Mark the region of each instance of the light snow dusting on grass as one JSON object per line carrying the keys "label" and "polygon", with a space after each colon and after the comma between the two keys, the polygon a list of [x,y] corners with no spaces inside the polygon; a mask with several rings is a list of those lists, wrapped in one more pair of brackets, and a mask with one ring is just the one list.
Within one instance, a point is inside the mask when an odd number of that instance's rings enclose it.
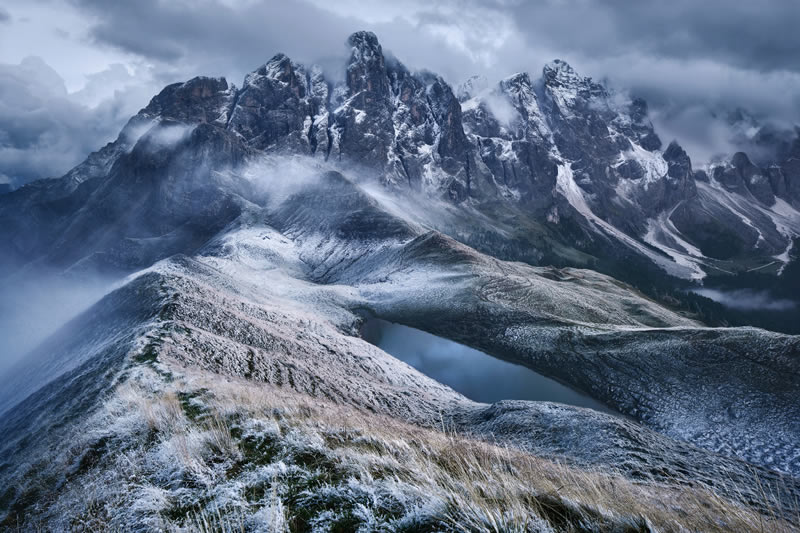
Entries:
{"label": "light snow dusting on grass", "polygon": [[[761,518],[706,491],[637,485],[612,474],[586,471],[550,462],[517,450],[495,446],[446,432],[427,429],[271,386],[159,363],[138,365],[74,437],[75,444],[57,453],[50,467],[68,473],[37,495],[46,504],[30,515],[25,525],[45,530],[180,531],[558,531],[758,531]],[[790,531],[786,524],[772,520],[768,531]]]}

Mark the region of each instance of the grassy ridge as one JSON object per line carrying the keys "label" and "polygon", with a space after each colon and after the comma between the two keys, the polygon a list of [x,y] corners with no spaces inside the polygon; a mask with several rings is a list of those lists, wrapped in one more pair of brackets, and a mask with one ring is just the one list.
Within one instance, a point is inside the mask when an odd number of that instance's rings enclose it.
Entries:
{"label": "grassy ridge", "polygon": [[[776,517],[787,515],[781,508],[765,515],[732,502],[706,489],[633,483],[612,472],[587,471],[456,434],[443,426],[441,430],[425,429],[384,416],[287,391],[282,388],[160,364],[136,366],[71,445],[54,458],[53,467],[67,473],[62,483],[40,488],[35,502],[6,517],[5,527],[28,529],[215,531],[632,531],[793,531],[792,525]],[[772,506],[771,488],[763,487],[763,498]]]}

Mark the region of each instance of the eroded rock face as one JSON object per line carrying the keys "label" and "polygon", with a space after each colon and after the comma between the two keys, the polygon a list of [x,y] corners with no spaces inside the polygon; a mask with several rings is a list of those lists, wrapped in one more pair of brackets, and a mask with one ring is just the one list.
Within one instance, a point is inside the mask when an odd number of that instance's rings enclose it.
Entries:
{"label": "eroded rock face", "polygon": [[800,157],[800,135],[796,129],[793,134],[773,131],[769,126],[761,126],[757,124],[752,127],[758,130],[751,142],[768,154],[769,160],[762,154],[754,159],[742,151],[731,156],[729,160],[712,166],[712,175],[729,190],[750,198],[767,207],[773,206],[778,198],[797,207],[800,176],[800,166],[797,162]]}
{"label": "eroded rock face", "polygon": [[551,132],[539,105],[539,99],[528,74],[519,74],[504,80],[491,92],[476,96],[464,103],[465,113],[465,128],[478,152],[481,165],[487,169],[502,196],[517,199],[523,203],[542,210],[551,207],[559,160],[555,152]]}
{"label": "eroded rock face", "polygon": [[673,205],[686,198],[693,198],[696,194],[695,178],[689,156],[676,141],[672,141],[664,153],[663,157],[668,164],[667,197],[665,205]]}
{"label": "eroded rock face", "polygon": [[237,90],[234,86],[229,86],[225,78],[196,77],[184,83],[176,83],[166,87],[139,113],[142,115],[192,123],[200,122],[224,125],[228,120]]}
{"label": "eroded rock face", "polygon": [[351,52],[346,71],[346,85],[338,89],[343,99],[339,108],[335,112],[336,126],[332,151],[339,158],[351,158],[355,163],[378,169],[386,167],[393,140],[392,103],[386,64],[382,49],[375,35],[369,32],[358,32],[347,39]]}
{"label": "eroded rock face", "polygon": [[249,145],[257,149],[270,151],[289,150],[303,154],[312,153],[312,138],[311,125],[306,118],[313,115],[313,103],[309,88],[310,79],[301,67],[282,54],[278,54],[263,66],[247,76],[242,89],[237,96],[230,120],[227,125],[228,129],[242,135]]}
{"label": "eroded rock face", "polygon": [[95,268],[127,269],[146,266],[164,256],[193,250],[241,213],[241,198],[249,196],[250,185],[240,180],[228,179],[219,172],[240,165],[250,150],[238,137],[218,127],[205,123],[188,126],[181,122],[162,120],[141,137],[131,151],[120,156],[104,181],[98,184],[81,209],[72,215],[57,240],[46,247],[48,262],[67,267],[90,257]]}

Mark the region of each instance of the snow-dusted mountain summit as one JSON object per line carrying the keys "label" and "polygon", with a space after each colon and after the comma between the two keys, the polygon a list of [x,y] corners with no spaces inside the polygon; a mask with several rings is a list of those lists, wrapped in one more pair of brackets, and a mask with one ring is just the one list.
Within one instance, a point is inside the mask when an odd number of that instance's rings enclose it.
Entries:
{"label": "snow-dusted mountain summit", "polygon": [[[664,146],[648,119],[647,103],[612,92],[557,60],[545,66],[539,78],[517,73],[493,87],[473,79],[455,92],[439,75],[414,72],[384,53],[374,33],[358,32],[347,40],[351,50],[343,82],[331,83],[319,67],[299,65],[281,53],[247,76],[239,89],[223,79],[197,78],[167,87],[127,125],[118,138],[60,179],[39,183],[0,197],[1,241],[7,251],[0,266],[6,271],[46,254],[66,264],[100,251],[116,266],[141,266],[180,248],[179,239],[167,244],[162,237],[205,210],[211,224],[231,220],[239,208],[228,203],[231,186],[208,202],[207,192],[221,183],[214,170],[231,167],[260,154],[306,155],[407,196],[446,200],[466,213],[464,221],[439,220],[441,229],[487,252],[530,262],[594,266],[624,277],[617,265],[626,260],[680,278],[695,279],[756,269],[777,273],[791,260],[792,241],[800,232],[800,139],[796,139],[769,168],[758,168],[742,152],[723,165],[697,171],[677,141]],[[125,204],[139,236],[123,231],[103,239],[85,238],[110,201]],[[162,147],[167,140],[195,151],[192,159],[171,157]],[[95,209],[82,209],[82,198],[106,204]],[[135,197],[155,194],[154,201],[136,205]],[[67,250],[79,239],[88,249]],[[162,176],[164,169],[175,174],[167,180]]]}

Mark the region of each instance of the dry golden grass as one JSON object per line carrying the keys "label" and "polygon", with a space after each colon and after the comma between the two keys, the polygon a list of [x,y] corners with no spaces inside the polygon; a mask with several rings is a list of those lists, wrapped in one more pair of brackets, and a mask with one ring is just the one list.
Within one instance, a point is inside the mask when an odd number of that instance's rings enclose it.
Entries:
{"label": "dry golden grass", "polygon": [[[412,485],[446,503],[447,511],[441,518],[441,524],[455,531],[537,531],[544,523],[559,531],[610,530],[631,531],[784,532],[797,531],[794,525],[777,517],[785,515],[765,489],[762,493],[766,506],[776,509],[772,516],[766,516],[707,489],[666,484],[634,483],[620,475],[583,469],[543,459],[521,451],[468,438],[451,432],[428,429],[267,385],[219,377],[210,382],[203,374],[191,375],[192,387],[203,386],[213,392],[204,400],[209,408],[205,425],[217,428],[225,446],[233,449],[236,444],[225,429],[228,420],[241,416],[273,419],[285,431],[298,431],[323,441],[342,464],[357,464],[374,477],[392,477]],[[153,411],[170,413],[171,409],[164,407]]]}
{"label": "dry golden grass", "polygon": [[[274,386],[175,366],[166,375],[143,366],[117,388],[92,427],[104,427],[103,442],[114,443],[96,449],[93,462],[63,488],[49,487],[40,492],[38,502],[52,501],[51,511],[26,513],[20,530],[52,529],[66,523],[83,530],[120,531],[136,526],[168,531],[241,532],[254,530],[311,531],[316,524],[325,530],[351,531],[362,525],[386,531],[520,532],[539,531],[777,532],[799,531],[800,512],[780,508],[773,487],[761,487],[761,507],[774,510],[766,515],[725,496],[730,490],[715,491],[672,483],[634,482],[617,473],[580,468],[454,433],[444,426],[439,429],[426,428]],[[97,437],[89,435],[56,460],[68,464],[82,463]],[[389,500],[400,506],[387,513],[383,504]],[[785,520],[786,515],[796,517],[794,525]]]}

